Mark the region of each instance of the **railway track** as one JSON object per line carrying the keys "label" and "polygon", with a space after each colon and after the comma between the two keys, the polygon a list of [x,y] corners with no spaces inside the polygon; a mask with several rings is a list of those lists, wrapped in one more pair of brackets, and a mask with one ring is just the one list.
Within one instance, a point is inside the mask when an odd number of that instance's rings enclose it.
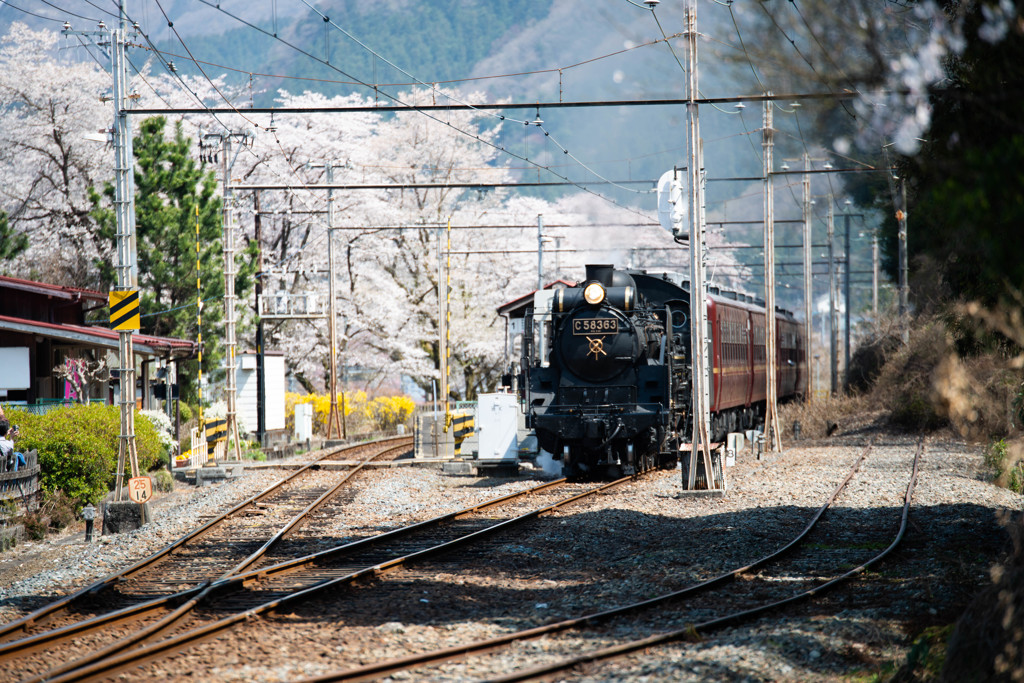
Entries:
{"label": "railway track", "polygon": [[[530,640],[548,638],[544,649],[560,650],[551,640],[561,634],[605,627],[611,630],[616,621],[627,617],[647,620],[641,631],[660,633],[644,639],[632,640],[495,677],[494,681],[514,681],[544,679],[603,660],[620,657],[668,643],[698,639],[714,630],[743,623],[769,612],[821,594],[856,576],[884,558],[899,544],[905,529],[923,447],[918,446],[897,532],[881,552],[875,552],[877,540],[865,543],[859,548],[845,549],[839,558],[825,548],[806,548],[820,521],[851,481],[871,449],[865,449],[847,475],[799,534],[779,549],[755,561],[689,587],[637,602],[492,638],[369,664],[304,680],[308,683],[375,680],[401,671],[409,671],[418,680],[472,679],[471,675],[452,666],[453,661],[501,652]],[[764,600],[764,582],[773,580],[777,583],[800,583],[808,586],[783,598]],[[720,603],[722,596],[713,592],[728,584],[730,591],[726,604],[741,605],[723,615]],[[666,622],[679,622],[680,618],[664,617],[669,610],[679,612],[684,604],[691,609],[676,628],[666,627]],[[798,550],[803,551],[789,569],[778,569],[778,564]],[[578,651],[579,640],[560,649],[567,652]],[[760,572],[768,567],[776,567],[773,574],[761,577]],[[612,638],[605,634],[592,639],[598,642]],[[478,670],[488,670],[487,664],[476,663]],[[700,604],[692,604],[707,595],[713,596]],[[490,670],[501,670],[501,664],[495,664]],[[716,616],[692,617],[703,614]],[[447,662],[447,668],[437,668]]]}
{"label": "railway track", "polygon": [[[138,666],[142,662],[172,654],[263,615],[284,611],[305,600],[412,565],[438,555],[458,550],[582,499],[594,496],[633,479],[629,477],[589,488],[559,479],[452,513],[304,557],[226,577],[179,598],[185,602],[162,620],[78,659],[57,666],[25,680],[69,681],[98,680]],[[157,639],[177,629],[178,634],[161,640]]]}
{"label": "railway track", "polygon": [[[110,575],[81,590],[0,627],[0,660],[0,671],[12,661],[45,648],[47,657],[55,656],[53,648],[72,639],[96,648],[105,633],[125,631],[131,623],[151,621],[201,594],[212,583],[259,565],[285,544],[286,540],[339,493],[349,479],[371,461],[395,457],[410,450],[412,437],[398,437],[336,449],[296,470],[276,483],[131,567]],[[347,470],[328,473],[320,469],[325,462],[338,459],[355,460]]]}

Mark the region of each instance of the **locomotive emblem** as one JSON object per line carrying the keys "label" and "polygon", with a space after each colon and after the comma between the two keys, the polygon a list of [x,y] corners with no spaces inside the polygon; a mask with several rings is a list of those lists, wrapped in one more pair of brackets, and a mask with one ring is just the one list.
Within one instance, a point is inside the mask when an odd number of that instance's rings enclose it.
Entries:
{"label": "locomotive emblem", "polygon": [[607,355],[607,352],[603,348],[603,337],[597,337],[597,338],[585,337],[589,343],[589,349],[587,355],[588,357],[592,352],[594,355],[594,359],[598,361],[599,355]]}

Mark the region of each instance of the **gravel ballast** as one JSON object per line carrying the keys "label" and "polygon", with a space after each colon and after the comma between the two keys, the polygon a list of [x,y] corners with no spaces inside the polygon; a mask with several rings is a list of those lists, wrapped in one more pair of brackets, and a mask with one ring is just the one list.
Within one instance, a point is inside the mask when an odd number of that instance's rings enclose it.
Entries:
{"label": "gravel ballast", "polygon": [[[286,681],[515,631],[678,589],[749,562],[784,544],[828,497],[862,451],[860,438],[826,443],[787,443],[785,452],[756,459],[748,449],[727,472],[729,491],[721,498],[681,496],[680,472],[662,472],[533,522],[525,532],[499,539],[474,555],[392,573],[371,585],[311,601],[292,613],[264,619],[133,673],[134,680]],[[927,442],[907,535],[897,553],[849,585],[796,607],[703,637],[699,642],[676,643],[591,666],[564,677],[574,680],[842,680],[903,664],[914,638],[928,627],[950,625],[973,594],[989,583],[989,569],[1005,548],[1006,536],[999,514],[1024,510],[1024,497],[990,484],[979,449],[952,439],[932,438]],[[42,542],[23,543],[0,557],[0,621],[9,621],[29,610],[132,563],[284,476],[279,472],[261,469],[236,480],[197,489],[183,484],[154,503],[154,521],[140,530],[85,545],[79,529]],[[525,475],[511,480],[448,475],[426,467],[367,471],[332,536],[362,535],[464,507],[537,483]],[[859,563],[894,535],[917,441],[904,436],[883,435],[813,541],[813,548]],[[396,680],[477,680],[685,625],[715,612],[716,601],[666,609],[594,630],[528,642],[479,660],[394,674]],[[779,591],[794,588],[775,576]]]}

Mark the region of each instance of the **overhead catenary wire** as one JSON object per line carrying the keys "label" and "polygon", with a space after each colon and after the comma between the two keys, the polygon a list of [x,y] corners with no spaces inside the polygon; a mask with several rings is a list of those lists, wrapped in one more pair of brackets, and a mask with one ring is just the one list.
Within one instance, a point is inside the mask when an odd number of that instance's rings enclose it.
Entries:
{"label": "overhead catenary wire", "polygon": [[0,0],[0,5],[7,6],[14,10],[33,17],[58,23],[63,23],[63,20],[45,16],[35,13],[12,4],[7,0]]}
{"label": "overhead catenary wire", "polygon": [[[216,113],[211,112],[210,108],[206,106],[198,94],[187,85],[181,75],[169,68],[167,70],[171,73],[176,80],[200,106],[202,111],[212,114],[215,121],[226,130],[230,132],[234,130],[224,122],[219,119]],[[231,113],[241,114],[242,118],[252,122],[248,119],[225,97],[223,93],[202,69],[200,70],[204,77],[221,97],[231,108]],[[173,21],[172,23],[164,12],[165,19],[169,27],[175,34],[187,52],[191,54],[184,42],[173,27]],[[302,186],[306,184],[298,173],[297,169],[288,163],[289,169]],[[275,132],[274,139],[278,147],[281,151],[283,157],[287,159],[287,156]],[[295,251],[290,258],[294,258],[301,254],[304,249],[310,247],[308,244]],[[152,41],[145,32],[138,31],[151,46],[153,45]],[[247,146],[243,146],[243,149],[254,154]],[[280,175],[275,170],[270,169],[274,175]],[[159,51],[154,50],[155,53],[159,56]],[[160,7],[162,14],[164,9]],[[299,201],[305,202],[299,197]],[[257,130],[260,127],[256,125]],[[165,63],[165,67],[169,66]]]}
{"label": "overhead catenary wire", "polygon": [[[576,184],[574,183],[569,183],[572,184]],[[671,48],[671,43],[670,46]],[[163,9],[162,7],[161,9]],[[664,33],[664,32],[663,31],[663,33]],[[137,71],[137,70],[136,69],[136,71]],[[209,79],[208,78],[208,80],[209,80]],[[599,175],[599,177],[600,177],[600,176]]]}
{"label": "overhead catenary wire", "polygon": [[[516,72],[431,81],[431,86],[446,85],[478,81],[539,75],[549,73],[558,73],[620,55],[630,51],[655,45],[679,37],[680,33],[667,36],[564,66]],[[262,72],[255,70],[231,66],[205,60],[197,60],[199,64],[256,77],[299,81],[337,85],[367,85],[359,80],[343,80]],[[143,49],[160,53],[165,57],[188,59],[185,55],[148,46],[138,45]],[[410,87],[422,84],[418,81],[403,82],[375,83],[375,87]],[[303,54],[315,58],[310,54],[300,50]],[[254,25],[246,24],[253,28],[259,28]],[[273,34],[266,34],[272,37],[277,37]]]}
{"label": "overhead catenary wire", "polygon": [[[450,121],[443,121],[437,117],[432,115],[422,107],[417,107],[404,102],[396,96],[373,86],[374,92],[378,92],[390,100],[404,106],[408,110],[415,111],[462,134],[475,139],[479,142],[532,165],[568,182],[573,183],[571,179],[556,172],[524,156],[484,139],[479,135],[471,133],[451,124]],[[356,38],[332,21],[323,13],[303,0],[299,0],[324,20],[351,39],[393,67],[411,76],[408,72],[395,65],[368,48]],[[370,85],[352,75],[347,73],[335,65],[320,59],[286,41],[281,40],[276,34],[273,39],[279,40],[326,66],[356,81],[365,87],[370,88]],[[579,189],[618,207],[645,217],[642,213],[630,207],[623,205],[611,198],[580,185],[576,185]],[[236,17],[222,9],[219,4],[215,5],[206,0],[200,1],[223,12],[229,16]],[[265,30],[243,21],[243,22],[265,34]],[[497,114],[498,119],[504,121],[506,117]],[[436,89],[423,82],[424,86],[436,91]],[[518,123],[531,123],[521,119]],[[448,98],[453,99],[447,94],[443,95]],[[567,153],[566,149],[562,148],[563,152]]]}
{"label": "overhead catenary wire", "polygon": [[[830,84],[820,75],[812,63],[803,53],[794,41],[779,24],[773,14],[765,7],[764,3],[758,3],[761,9],[769,18],[773,24],[783,36],[793,47],[797,53],[804,61],[818,80],[830,91],[834,91]],[[851,119],[856,119],[855,114],[847,108],[844,102],[840,100],[841,105]]]}

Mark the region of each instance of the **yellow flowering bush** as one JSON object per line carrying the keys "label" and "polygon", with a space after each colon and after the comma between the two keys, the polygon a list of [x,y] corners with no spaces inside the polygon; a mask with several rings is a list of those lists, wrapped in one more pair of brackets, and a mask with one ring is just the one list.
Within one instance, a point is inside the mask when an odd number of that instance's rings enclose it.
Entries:
{"label": "yellow flowering bush", "polygon": [[[364,390],[344,393],[344,413],[346,420],[346,425],[348,433],[359,433],[393,430],[399,424],[405,423],[412,414],[415,407],[413,400],[405,395],[369,398]],[[295,406],[299,404],[313,404],[313,413],[314,430],[318,435],[326,435],[330,409],[330,394],[312,394],[304,395],[288,392],[285,397],[286,401],[286,427],[289,432],[294,430]],[[338,403],[339,411],[342,406],[342,396],[339,392]]]}

